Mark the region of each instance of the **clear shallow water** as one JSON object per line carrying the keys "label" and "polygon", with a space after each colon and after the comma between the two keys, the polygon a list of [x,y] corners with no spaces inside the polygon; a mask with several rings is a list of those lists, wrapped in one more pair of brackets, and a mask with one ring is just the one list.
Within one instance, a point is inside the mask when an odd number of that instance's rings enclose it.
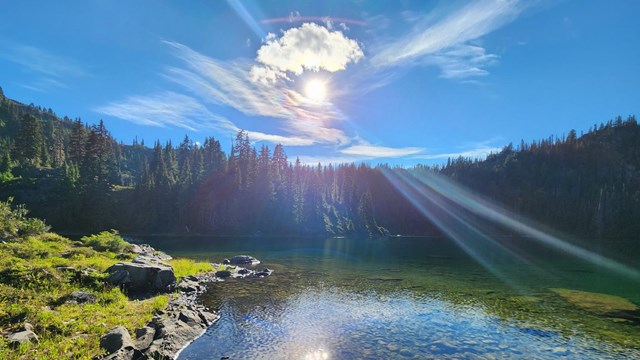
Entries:
{"label": "clear shallow water", "polygon": [[159,239],[143,239],[174,255],[198,258],[218,262],[223,258],[242,253],[252,254],[264,262],[259,264],[277,270],[270,278],[213,283],[202,299],[205,304],[220,310],[221,319],[209,328],[205,334],[182,352],[179,359],[220,359],[223,355],[235,359],[327,359],[524,358],[639,358],[640,329],[636,322],[619,315],[593,313],[571,304],[549,288],[563,288],[617,295],[640,304],[639,283],[566,256],[522,242],[518,246],[527,261],[493,253],[487,269],[445,238],[398,238],[382,240],[318,239],[295,240],[283,239],[163,238]]}

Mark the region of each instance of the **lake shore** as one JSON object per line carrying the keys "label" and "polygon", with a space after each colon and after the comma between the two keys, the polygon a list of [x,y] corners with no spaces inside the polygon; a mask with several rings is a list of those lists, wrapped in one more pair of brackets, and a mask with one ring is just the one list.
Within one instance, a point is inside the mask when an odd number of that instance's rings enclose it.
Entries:
{"label": "lake shore", "polygon": [[[146,339],[153,343],[167,333],[172,333],[176,325],[170,321],[198,323],[181,344],[176,341],[169,347],[165,341],[157,343],[158,353],[169,354],[164,358],[173,358],[182,347],[200,335],[215,318],[215,314],[201,307],[196,300],[197,294],[205,290],[201,283],[210,280],[213,268],[208,262],[199,262],[189,259],[164,260],[172,268],[175,284],[169,292],[156,292],[142,296],[124,290],[119,286],[110,284],[107,270],[119,262],[133,262],[139,254],[115,232],[104,232],[75,241],[53,233],[34,231],[5,238],[0,245],[0,359],[16,359],[63,358],[88,359],[106,355],[99,339],[114,328],[122,327],[137,340]],[[157,325],[153,334],[147,328],[151,321]],[[132,340],[132,349],[147,347]],[[16,220],[18,225],[25,220]]]}

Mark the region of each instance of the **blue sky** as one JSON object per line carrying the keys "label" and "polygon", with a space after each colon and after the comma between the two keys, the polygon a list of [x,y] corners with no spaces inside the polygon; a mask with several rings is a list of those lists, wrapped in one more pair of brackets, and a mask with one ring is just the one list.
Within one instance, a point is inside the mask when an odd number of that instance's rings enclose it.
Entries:
{"label": "blue sky", "polygon": [[283,143],[290,158],[300,157],[304,163],[359,161],[396,164],[437,163],[456,156],[483,156],[507,144],[565,134],[571,129],[586,131],[591,125],[622,115],[637,114],[640,46],[640,2],[632,0],[591,1],[514,1],[492,0],[462,1],[324,1],[320,2],[258,1],[66,0],[5,2],[0,17],[0,84],[6,95],[20,101],[53,108],[59,116],[80,117],[91,124],[102,118],[113,135],[127,144],[136,136],[151,145],[155,139],[179,143],[186,133],[197,142],[213,134],[228,150],[235,132],[244,128],[257,144]]}

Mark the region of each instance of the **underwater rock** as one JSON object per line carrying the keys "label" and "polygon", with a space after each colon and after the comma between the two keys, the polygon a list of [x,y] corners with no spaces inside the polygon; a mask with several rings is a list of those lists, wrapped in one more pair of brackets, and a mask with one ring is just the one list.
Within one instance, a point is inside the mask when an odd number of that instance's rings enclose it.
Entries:
{"label": "underwater rock", "polygon": [[216,271],[215,276],[221,278],[227,278],[231,276],[233,274],[228,270],[218,270],[220,271]]}
{"label": "underwater rock", "polygon": [[606,294],[559,288],[551,288],[550,290],[563,298],[567,301],[576,306],[585,310],[601,314],[605,314],[615,312],[633,312],[638,310],[637,306],[628,300],[618,296]]}
{"label": "underwater rock", "polygon": [[215,276],[220,279],[227,278],[241,279],[250,278],[261,278],[269,276],[273,273],[273,270],[266,268],[262,270],[254,270],[241,267],[237,266],[224,265],[216,264],[211,265],[216,269]]}

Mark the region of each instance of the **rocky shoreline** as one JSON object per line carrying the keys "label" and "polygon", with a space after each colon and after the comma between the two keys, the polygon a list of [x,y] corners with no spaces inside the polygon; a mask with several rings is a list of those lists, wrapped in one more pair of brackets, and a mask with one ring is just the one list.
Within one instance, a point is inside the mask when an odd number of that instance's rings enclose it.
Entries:
{"label": "rocky shoreline", "polygon": [[212,264],[212,271],[206,274],[186,276],[177,284],[171,266],[164,262],[171,257],[146,245],[133,245],[134,251],[138,255],[133,261],[118,263],[108,269],[109,280],[112,284],[120,286],[131,292],[137,293],[143,296],[154,293],[178,291],[170,296],[170,300],[165,310],[156,314],[146,326],[135,330],[134,337],[123,327],[113,328],[100,338],[100,346],[108,354],[94,357],[97,360],[118,360],[175,359],[184,348],[203,334],[209,326],[219,318],[216,312],[198,303],[197,298],[199,294],[208,291],[204,283],[220,281],[224,278],[266,277],[273,272],[268,269],[258,271],[245,268],[240,265],[256,266],[260,261],[252,257],[241,254],[229,260],[225,259],[225,264]]}

